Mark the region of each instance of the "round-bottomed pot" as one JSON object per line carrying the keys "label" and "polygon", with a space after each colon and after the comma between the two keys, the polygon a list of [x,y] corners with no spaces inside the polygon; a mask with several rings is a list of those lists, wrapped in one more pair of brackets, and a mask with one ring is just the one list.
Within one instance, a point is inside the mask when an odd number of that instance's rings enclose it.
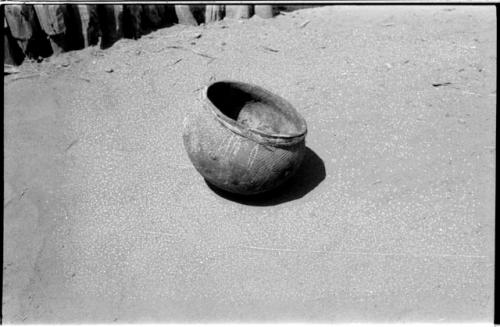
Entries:
{"label": "round-bottomed pot", "polygon": [[220,81],[209,85],[201,91],[200,108],[196,108],[195,112],[187,117],[184,122],[183,141],[189,157],[197,171],[211,184],[221,189],[238,194],[257,194],[276,188],[295,174],[301,164],[305,151],[305,139],[307,128],[305,120],[292,105],[282,98],[258,86],[235,81]]}

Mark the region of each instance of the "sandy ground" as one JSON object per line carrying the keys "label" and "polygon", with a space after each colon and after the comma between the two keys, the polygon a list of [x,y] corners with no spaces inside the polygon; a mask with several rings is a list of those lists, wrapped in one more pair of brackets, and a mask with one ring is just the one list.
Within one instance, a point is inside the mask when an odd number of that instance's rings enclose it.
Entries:
{"label": "sandy ground", "polygon": [[[4,323],[246,321],[340,322],[357,321],[492,321],[493,305],[496,60],[495,7],[336,7],[302,9],[270,20],[224,21],[200,27],[176,26],[154,32],[137,41],[121,40],[105,52],[95,48],[65,54],[43,64],[23,64],[21,73],[5,78],[5,126],[3,308]],[[180,137],[184,115],[199,108],[197,89],[211,81],[228,78],[256,83],[288,99],[307,119],[309,156],[298,175],[280,196],[262,201],[240,201],[222,196],[210,189],[189,162]]]}

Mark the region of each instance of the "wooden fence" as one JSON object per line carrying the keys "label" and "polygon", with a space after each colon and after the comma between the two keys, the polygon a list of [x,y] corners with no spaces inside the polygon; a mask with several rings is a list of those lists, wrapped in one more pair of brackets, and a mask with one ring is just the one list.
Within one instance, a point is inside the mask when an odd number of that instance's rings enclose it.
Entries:
{"label": "wooden fence", "polygon": [[255,14],[263,18],[269,18],[274,16],[280,8],[272,5],[177,5],[155,4],[124,4],[120,5],[100,4],[87,5],[81,4],[30,5],[5,5],[4,28],[4,63],[18,65],[27,57],[36,60],[66,51],[81,49],[88,46],[97,45],[104,49],[109,47],[120,38],[131,38],[136,39],[154,30],[176,24],[196,25],[213,22],[225,18],[242,19],[249,18]]}

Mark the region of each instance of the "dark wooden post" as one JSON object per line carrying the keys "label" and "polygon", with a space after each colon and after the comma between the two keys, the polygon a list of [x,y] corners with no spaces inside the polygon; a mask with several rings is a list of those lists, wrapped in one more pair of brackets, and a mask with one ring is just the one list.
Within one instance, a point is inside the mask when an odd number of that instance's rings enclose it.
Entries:
{"label": "dark wooden post", "polygon": [[137,39],[141,37],[145,32],[143,28],[142,18],[143,14],[143,9],[142,5],[138,4],[128,4],[124,6],[124,20],[123,24],[124,28],[124,36],[130,38]]}
{"label": "dark wooden post", "polygon": [[143,6],[144,14],[148,27],[154,30],[160,28],[165,25],[164,24],[166,20],[165,14],[166,10],[164,5],[148,4],[144,4]]}
{"label": "dark wooden post", "polygon": [[[135,24],[138,22],[132,22],[132,18],[124,13],[124,5],[108,4],[102,5],[98,4],[97,7],[97,16],[99,28],[101,35],[101,40],[100,47],[103,49],[110,47],[112,45],[118,40],[123,37],[127,31],[128,33],[127,37],[133,37],[135,34]],[[129,29],[124,32],[124,26]]]}

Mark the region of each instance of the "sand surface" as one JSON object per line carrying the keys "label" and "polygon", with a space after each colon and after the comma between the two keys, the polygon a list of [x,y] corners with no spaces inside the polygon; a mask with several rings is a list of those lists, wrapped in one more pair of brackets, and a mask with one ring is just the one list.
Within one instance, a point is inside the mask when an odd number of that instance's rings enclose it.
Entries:
{"label": "sand surface", "polygon": [[[494,6],[456,7],[349,7],[335,6],[299,10],[267,20],[225,21],[198,27],[172,26],[134,40],[121,40],[105,51],[94,48],[68,53],[40,64],[24,63],[20,73],[5,78],[4,141],[4,218],[3,323],[21,323],[269,321],[317,322],[412,321],[491,321],[493,312],[495,135],[496,107],[496,22]],[[254,202],[226,198],[210,189],[193,167],[183,148],[181,133],[184,115],[199,109],[199,90],[210,81],[232,79],[255,83],[289,100],[307,120],[309,156],[290,188],[275,198]]]}

